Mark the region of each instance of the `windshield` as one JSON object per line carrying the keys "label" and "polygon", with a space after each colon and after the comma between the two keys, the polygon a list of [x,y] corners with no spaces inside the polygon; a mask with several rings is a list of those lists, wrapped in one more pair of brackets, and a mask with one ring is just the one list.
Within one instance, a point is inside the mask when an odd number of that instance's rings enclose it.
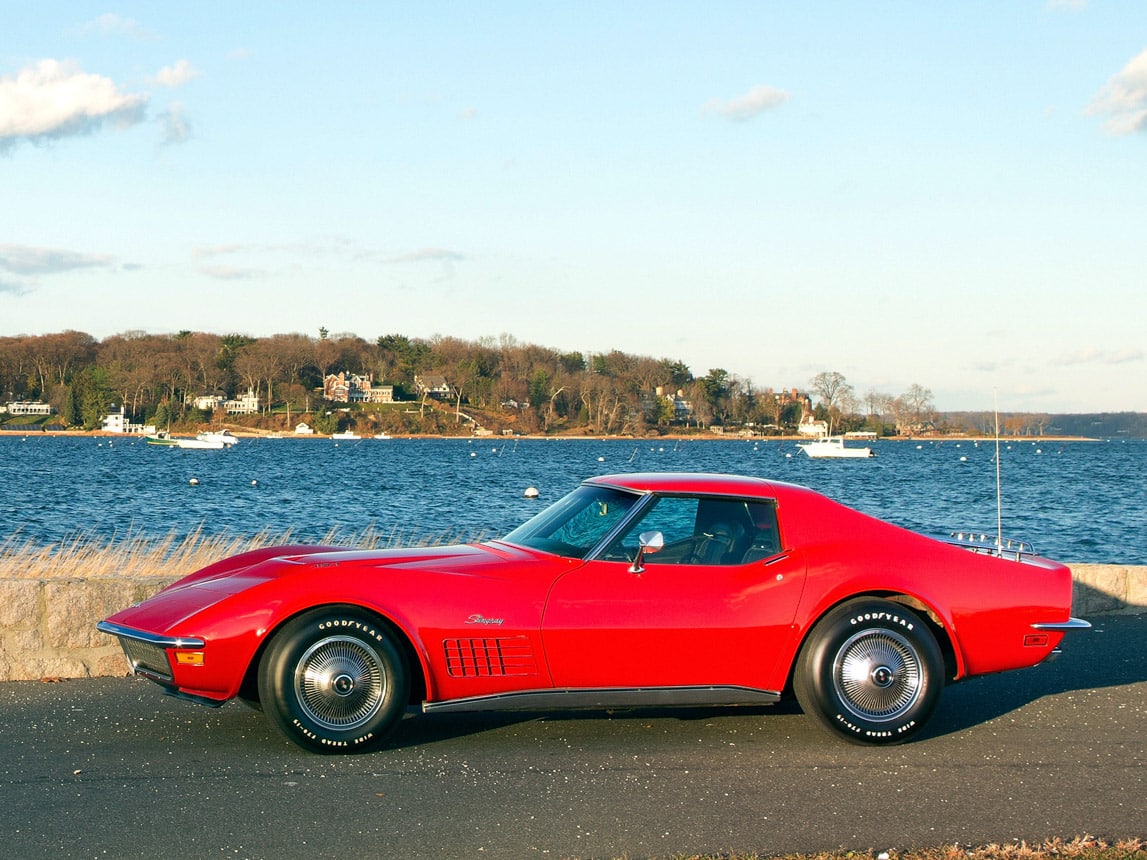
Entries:
{"label": "windshield", "polygon": [[642,496],[610,488],[583,486],[564,497],[506,535],[503,541],[572,558],[584,558],[626,515]]}

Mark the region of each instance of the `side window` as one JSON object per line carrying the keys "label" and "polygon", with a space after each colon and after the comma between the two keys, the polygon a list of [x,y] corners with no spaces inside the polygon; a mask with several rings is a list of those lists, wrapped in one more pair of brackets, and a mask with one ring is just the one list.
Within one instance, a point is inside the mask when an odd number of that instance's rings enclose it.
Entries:
{"label": "side window", "polygon": [[750,503],[743,500],[715,499],[704,499],[699,506],[697,529],[697,545],[694,551],[694,563],[714,565],[735,565],[743,563],[743,558],[752,541],[752,520],[748,508]]}
{"label": "side window", "polygon": [[661,497],[656,500],[649,510],[623,534],[610,545],[604,556],[608,560],[631,561],[636,557],[639,535],[644,532],[661,531],[665,541],[665,547],[655,554],[646,555],[645,562],[651,564],[673,564],[685,562],[692,552],[699,503],[697,498]]}
{"label": "side window", "polygon": [[664,547],[656,553],[648,553],[643,560],[648,565],[680,564],[701,565],[741,565],[770,557],[780,551],[774,502],[710,498],[661,497],[648,510],[605,550],[604,559],[631,562],[637,555],[639,534],[657,530],[664,536]]}
{"label": "side window", "polygon": [[744,564],[768,558],[779,553],[782,548],[778,529],[775,503],[768,501],[748,503],[747,508],[752,523],[751,540],[743,558]]}

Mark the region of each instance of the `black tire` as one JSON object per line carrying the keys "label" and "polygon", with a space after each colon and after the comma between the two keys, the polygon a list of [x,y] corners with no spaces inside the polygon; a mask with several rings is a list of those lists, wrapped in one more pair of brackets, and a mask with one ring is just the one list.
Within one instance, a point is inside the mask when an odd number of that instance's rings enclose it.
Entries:
{"label": "black tire", "polygon": [[357,608],[332,606],[309,611],[288,622],[272,639],[260,663],[258,675],[259,696],[268,719],[289,739],[307,750],[328,754],[366,751],[380,745],[404,712],[409,696],[409,674],[401,652],[389,630],[373,616]]}
{"label": "black tire", "polygon": [[804,712],[832,732],[854,743],[886,746],[904,742],[919,732],[934,711],[944,684],[943,659],[933,633],[915,612],[899,604],[877,599],[859,599],[844,604],[829,612],[816,624],[798,657],[793,680],[794,693]]}

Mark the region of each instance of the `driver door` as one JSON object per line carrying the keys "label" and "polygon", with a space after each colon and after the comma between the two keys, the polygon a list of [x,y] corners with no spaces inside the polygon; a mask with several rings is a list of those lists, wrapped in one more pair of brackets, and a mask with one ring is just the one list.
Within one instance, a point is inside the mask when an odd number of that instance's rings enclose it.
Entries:
{"label": "driver door", "polygon": [[[543,616],[542,635],[552,679],[557,688],[614,688],[731,685],[768,689],[780,644],[787,638],[803,586],[805,565],[798,555],[783,551],[777,535],[775,508],[764,502],[688,497],[662,497],[599,557],[560,577],[552,588]],[[640,533],[660,530],[666,543],[661,551],[645,556],[642,571],[631,572]]]}

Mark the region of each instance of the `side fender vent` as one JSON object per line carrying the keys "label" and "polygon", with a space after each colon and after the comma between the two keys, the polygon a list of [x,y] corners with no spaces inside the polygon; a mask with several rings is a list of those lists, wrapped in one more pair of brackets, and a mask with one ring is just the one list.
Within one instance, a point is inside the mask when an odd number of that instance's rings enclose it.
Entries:
{"label": "side fender vent", "polygon": [[524,636],[492,638],[445,639],[443,643],[448,676],[461,678],[472,677],[516,676],[537,674],[537,666],[530,640]]}

